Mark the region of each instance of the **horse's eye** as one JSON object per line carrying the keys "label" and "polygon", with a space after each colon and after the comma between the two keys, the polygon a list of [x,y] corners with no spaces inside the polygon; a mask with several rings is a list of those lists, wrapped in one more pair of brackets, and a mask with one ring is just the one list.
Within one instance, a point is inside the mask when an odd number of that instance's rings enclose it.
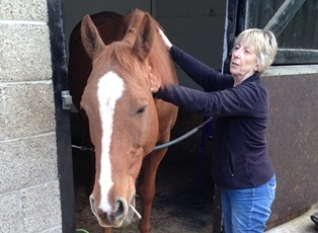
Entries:
{"label": "horse's eye", "polygon": [[139,114],[143,113],[145,111],[146,107],[146,105],[144,106],[139,109],[138,109],[136,113]]}

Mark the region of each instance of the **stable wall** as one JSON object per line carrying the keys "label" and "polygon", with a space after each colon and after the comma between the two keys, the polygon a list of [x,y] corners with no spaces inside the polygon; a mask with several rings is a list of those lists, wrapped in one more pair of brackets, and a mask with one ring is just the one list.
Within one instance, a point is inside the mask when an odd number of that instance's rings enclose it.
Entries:
{"label": "stable wall", "polygon": [[[223,44],[225,27],[226,9],[226,1],[214,0],[205,0],[199,1],[187,0],[181,2],[177,0],[162,0],[157,1],[156,12],[156,19],[163,27],[167,36],[172,43],[209,66],[215,69],[222,69]],[[186,86],[201,89],[196,83],[194,83],[176,64],[176,70],[180,84]]]}
{"label": "stable wall", "polygon": [[81,21],[83,17],[87,14],[92,14],[103,11],[113,11],[123,15],[127,13],[131,9],[136,7],[147,12],[151,12],[151,1],[139,0],[122,0],[118,1],[108,0],[96,0],[92,1],[82,0],[63,0],[63,18],[65,37],[67,55],[68,57],[68,48],[70,35],[73,29],[77,23]]}
{"label": "stable wall", "polygon": [[272,215],[268,224],[269,228],[282,224],[304,213],[318,202],[318,184],[317,180],[318,168],[318,154],[317,150],[318,146],[318,107],[317,103],[318,91],[318,74],[298,74],[296,75],[284,75],[268,77],[261,79],[268,90],[270,106],[270,115],[267,138],[269,145],[269,154],[275,168],[277,179],[277,189],[275,201],[273,202]]}
{"label": "stable wall", "polygon": [[11,233],[33,233],[37,232],[56,233],[62,232],[60,195],[58,175],[55,127],[55,113],[53,93],[51,54],[50,48],[47,9],[47,2],[39,0],[27,1],[6,1],[0,1],[0,178],[0,232]]}
{"label": "stable wall", "polygon": [[[121,1],[103,0],[94,0],[94,2],[85,0],[65,0],[63,3],[63,11],[64,27],[66,42],[66,49],[68,55],[68,44],[70,35],[72,30],[78,22],[82,19],[85,14],[91,14],[103,11],[114,11],[124,15],[131,9],[136,7],[148,12],[161,24],[171,42],[208,65],[216,69],[222,69],[223,42],[225,25],[226,5],[226,1],[214,0],[203,0],[199,1],[187,0],[162,0],[158,1],[130,0]],[[178,66],[175,66],[180,84],[200,89]]]}

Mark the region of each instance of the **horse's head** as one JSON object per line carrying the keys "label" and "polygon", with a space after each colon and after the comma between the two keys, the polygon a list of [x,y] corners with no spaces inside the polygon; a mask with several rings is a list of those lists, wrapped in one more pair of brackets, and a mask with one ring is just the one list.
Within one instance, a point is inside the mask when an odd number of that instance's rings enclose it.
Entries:
{"label": "horse's head", "polygon": [[93,191],[90,197],[92,211],[97,218],[101,226],[108,227],[117,227],[130,222],[133,214],[130,206],[134,205],[135,195],[135,184],[144,156],[151,152],[158,138],[158,116],[156,106],[150,90],[149,65],[156,75],[159,69],[154,63],[162,56],[168,56],[162,61],[164,66],[169,66],[168,54],[164,55],[164,46],[159,38],[156,23],[149,14],[136,10],[128,14],[124,20],[127,30],[123,39],[107,45],[104,44],[99,32],[87,14],[82,21],[81,33],[84,46],[92,61],[92,70],[82,97],[81,106],[85,111],[89,121],[90,136],[95,147],[96,165],[95,181]]}

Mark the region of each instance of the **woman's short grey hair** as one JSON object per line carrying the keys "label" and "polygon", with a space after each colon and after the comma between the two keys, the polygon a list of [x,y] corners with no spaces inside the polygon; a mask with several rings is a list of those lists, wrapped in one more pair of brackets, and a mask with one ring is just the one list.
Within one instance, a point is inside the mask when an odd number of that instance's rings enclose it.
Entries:
{"label": "woman's short grey hair", "polygon": [[263,73],[274,61],[277,51],[277,42],[275,36],[272,32],[268,30],[264,30],[255,28],[250,28],[252,29],[247,29],[240,33],[238,37],[236,38],[234,47],[238,44],[242,42],[246,42],[254,46],[258,64],[258,73]]}

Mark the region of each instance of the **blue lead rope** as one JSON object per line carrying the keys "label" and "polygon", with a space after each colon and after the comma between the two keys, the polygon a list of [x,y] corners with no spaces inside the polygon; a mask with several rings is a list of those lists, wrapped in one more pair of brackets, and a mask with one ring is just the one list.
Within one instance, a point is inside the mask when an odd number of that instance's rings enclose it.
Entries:
{"label": "blue lead rope", "polygon": [[156,146],[153,150],[154,151],[162,149],[168,147],[177,143],[187,138],[195,133],[201,128],[211,121],[212,121],[213,117],[211,116],[197,127],[193,129],[185,134],[176,139],[164,144]]}

